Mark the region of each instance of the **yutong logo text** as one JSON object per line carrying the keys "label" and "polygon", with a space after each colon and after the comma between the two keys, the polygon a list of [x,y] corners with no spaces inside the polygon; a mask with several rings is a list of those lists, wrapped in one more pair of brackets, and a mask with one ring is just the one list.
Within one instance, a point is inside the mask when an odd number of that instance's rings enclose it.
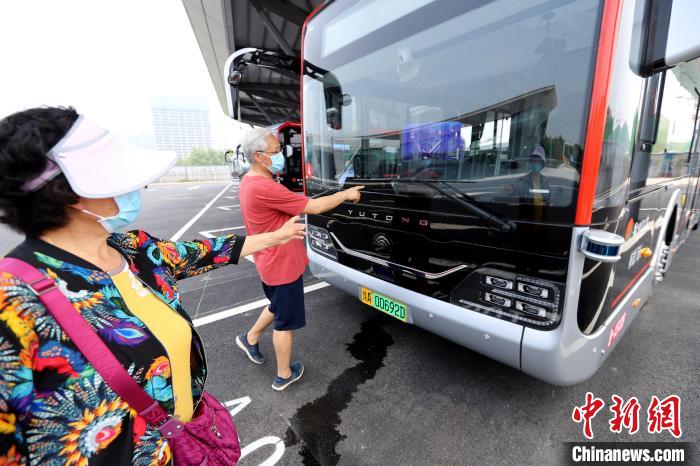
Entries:
{"label": "yutong logo text", "polygon": [[429,227],[430,223],[428,219],[416,218],[404,215],[395,215],[390,213],[366,210],[352,209],[346,209],[348,216],[358,218],[368,218],[383,222],[392,223],[397,222],[403,225],[417,225],[423,227]]}

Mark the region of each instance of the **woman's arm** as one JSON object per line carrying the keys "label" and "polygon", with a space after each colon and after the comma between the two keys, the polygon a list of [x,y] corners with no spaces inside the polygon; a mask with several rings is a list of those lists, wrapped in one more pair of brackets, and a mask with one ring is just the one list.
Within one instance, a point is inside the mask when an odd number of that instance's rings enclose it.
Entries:
{"label": "woman's arm", "polygon": [[[290,241],[303,239],[305,235],[305,225],[297,222],[300,217],[293,217],[276,231],[257,235],[245,236],[230,235],[204,240],[197,240],[181,242],[167,241],[149,237],[151,246],[146,249],[150,257],[154,257],[150,247],[157,247],[164,262],[171,266],[175,279],[182,279],[198,275],[228,264],[236,264],[240,258],[270,247],[284,244]],[[137,232],[138,237],[146,234],[143,232]]]}
{"label": "woman's arm", "polygon": [[247,236],[240,253],[240,257],[244,257],[262,250],[272,247],[281,245],[293,240],[303,240],[305,236],[305,225],[298,222],[300,216],[295,216],[289,220],[279,229],[273,232]]}
{"label": "woman's arm", "polygon": [[[13,279],[9,279],[10,275],[0,272],[0,350],[2,354],[2,359],[0,383],[0,464],[27,464],[27,458],[26,445],[21,425],[18,418],[31,404],[34,393],[31,346],[36,345],[36,335],[17,314],[18,303],[16,299],[9,296],[5,291],[12,288],[14,295],[25,292],[24,288],[19,288]],[[29,295],[29,289],[25,293]]]}

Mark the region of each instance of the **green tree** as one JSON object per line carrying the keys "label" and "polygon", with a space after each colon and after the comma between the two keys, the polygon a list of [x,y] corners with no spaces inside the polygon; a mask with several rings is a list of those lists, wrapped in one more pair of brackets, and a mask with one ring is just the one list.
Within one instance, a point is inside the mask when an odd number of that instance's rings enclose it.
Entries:
{"label": "green tree", "polygon": [[611,113],[610,108],[608,108],[606,114],[606,119],[604,129],[604,140],[610,140],[613,132],[614,126],[614,118]]}
{"label": "green tree", "polygon": [[186,166],[197,166],[224,165],[224,156],[222,152],[214,149],[193,149],[188,158],[179,160],[177,165]]}

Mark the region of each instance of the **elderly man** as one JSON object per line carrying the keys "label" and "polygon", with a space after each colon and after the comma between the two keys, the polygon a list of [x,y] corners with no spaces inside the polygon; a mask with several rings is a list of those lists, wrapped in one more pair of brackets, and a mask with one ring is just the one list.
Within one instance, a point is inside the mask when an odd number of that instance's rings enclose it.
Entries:
{"label": "elderly man", "polygon": [[[271,387],[279,392],[302,377],[304,366],[299,360],[290,364],[293,338],[293,331],[305,326],[303,274],[308,261],[304,244],[300,242],[290,242],[283,246],[275,247],[254,255],[255,264],[261,278],[264,292],[270,302],[262,311],[257,321],[250,330],[237,336],[236,343],[254,364],[264,364],[265,358],[259,349],[258,342],[263,331],[274,323],[273,341],[277,362],[277,374]],[[246,229],[249,235],[276,230],[292,217],[302,214],[318,214],[332,210],[345,201],[359,202],[361,185],[327,196],[313,199],[294,193],[275,181],[272,177],[284,170],[285,162],[278,139],[267,129],[257,128],[248,132],[244,137],[242,148],[245,155],[251,162],[251,169],[242,180],[240,186],[240,204]]]}

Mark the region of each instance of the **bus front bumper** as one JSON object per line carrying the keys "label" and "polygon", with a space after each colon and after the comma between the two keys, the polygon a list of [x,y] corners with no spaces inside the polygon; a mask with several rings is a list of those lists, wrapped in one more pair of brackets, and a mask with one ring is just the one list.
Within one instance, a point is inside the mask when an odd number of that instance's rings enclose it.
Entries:
{"label": "bus front bumper", "polygon": [[414,292],[355,270],[318,254],[307,247],[311,270],[318,277],[354,296],[360,298],[360,287],[365,287],[406,304],[409,310],[409,322],[468,348],[511,366],[539,379],[555,385],[567,386],[582,382],[591,377],[607,359],[652,293],[653,287],[653,271],[651,267],[647,270],[596,332],[589,335],[582,334],[577,323],[577,312],[580,285],[582,278],[584,258],[578,251],[581,235],[587,228],[577,226],[572,236],[572,254],[570,254],[568,282],[561,320],[557,328],[545,331],[526,327],[489,316]]}
{"label": "bus front bumper", "polygon": [[350,268],[318,254],[307,248],[312,274],[354,296],[359,300],[361,287],[367,288],[406,304],[408,308],[408,322],[510,366],[520,369],[520,348],[523,331],[523,326],[481,314],[420,294]]}

